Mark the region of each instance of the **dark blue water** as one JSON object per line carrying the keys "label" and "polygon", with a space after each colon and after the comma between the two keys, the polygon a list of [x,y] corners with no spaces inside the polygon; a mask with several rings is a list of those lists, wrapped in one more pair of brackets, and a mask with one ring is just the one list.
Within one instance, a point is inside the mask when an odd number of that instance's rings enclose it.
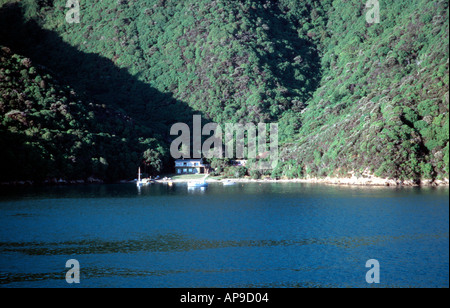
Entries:
{"label": "dark blue water", "polygon": [[366,282],[366,260],[375,259],[380,262],[380,287],[449,287],[449,188],[359,188],[297,184],[242,184],[225,188],[219,184],[211,185],[205,190],[189,190],[182,184],[171,187],[157,184],[138,191],[134,185],[112,185],[32,188],[28,187],[0,189],[0,287],[75,287],[65,281],[67,259],[77,259],[80,264],[80,287],[374,287]]}

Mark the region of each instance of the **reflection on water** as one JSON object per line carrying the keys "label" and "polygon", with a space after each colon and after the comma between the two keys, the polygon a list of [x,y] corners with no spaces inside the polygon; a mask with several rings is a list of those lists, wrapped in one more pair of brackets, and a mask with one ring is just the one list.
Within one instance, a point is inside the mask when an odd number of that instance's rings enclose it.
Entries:
{"label": "reflection on water", "polygon": [[188,189],[187,185],[177,184],[172,186],[156,184],[138,188],[134,185],[110,185],[63,187],[26,188],[19,191],[12,189],[0,192],[0,285],[8,287],[65,287],[65,261],[74,258],[79,260],[82,268],[82,286],[91,287],[353,287],[365,287],[365,261],[375,258],[381,262],[384,287],[448,287],[449,230],[448,213],[448,189],[367,188],[293,184],[239,184],[232,186],[213,184],[206,188]]}
{"label": "reflection on water", "polygon": [[187,187],[187,189],[188,193],[193,194],[205,194],[205,193],[207,189],[207,187]]}

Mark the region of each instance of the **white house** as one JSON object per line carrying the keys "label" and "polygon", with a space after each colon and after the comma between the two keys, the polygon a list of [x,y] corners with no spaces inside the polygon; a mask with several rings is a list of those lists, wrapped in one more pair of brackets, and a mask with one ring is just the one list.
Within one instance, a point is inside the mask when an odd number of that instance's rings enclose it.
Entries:
{"label": "white house", "polygon": [[176,174],[204,174],[209,173],[210,168],[209,165],[205,164],[204,163],[203,159],[180,159],[175,161],[175,168]]}

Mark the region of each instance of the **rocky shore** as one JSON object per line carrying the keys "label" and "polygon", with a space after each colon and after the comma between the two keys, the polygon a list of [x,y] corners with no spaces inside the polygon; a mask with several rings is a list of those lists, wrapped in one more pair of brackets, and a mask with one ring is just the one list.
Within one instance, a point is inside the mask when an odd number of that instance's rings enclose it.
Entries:
{"label": "rocky shore", "polygon": [[[217,179],[207,179],[206,182],[211,183],[219,183],[225,181],[233,181],[237,183],[299,183],[322,184],[332,185],[353,186],[362,186],[407,187],[430,187],[449,186],[449,179],[441,180],[425,180],[419,181],[409,180],[405,181],[372,177],[368,177],[332,178],[326,177],[328,178],[317,178],[295,179],[273,179],[267,178],[258,180],[249,178],[233,179],[224,178],[219,180]],[[185,183],[191,180],[177,179],[175,180],[160,180],[157,182],[164,183],[168,182],[177,183]]]}

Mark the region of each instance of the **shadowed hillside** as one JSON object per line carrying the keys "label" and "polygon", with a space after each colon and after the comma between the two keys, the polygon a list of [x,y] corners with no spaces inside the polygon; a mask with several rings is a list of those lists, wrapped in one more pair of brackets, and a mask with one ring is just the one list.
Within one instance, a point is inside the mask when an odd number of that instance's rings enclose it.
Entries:
{"label": "shadowed hillside", "polygon": [[91,176],[105,180],[134,179],[137,168],[143,160],[150,173],[162,171],[164,165],[168,166],[169,125],[179,121],[186,122],[192,121],[192,111],[186,104],[175,99],[169,94],[164,94],[131,76],[126,69],[120,69],[110,60],[95,54],[82,52],[64,42],[56,33],[43,29],[33,20],[25,21],[20,6],[10,5],[0,9],[0,42],[3,46],[0,82],[2,93],[1,103],[2,121],[0,142],[5,150],[2,154],[1,180],[42,180],[55,177],[71,180],[85,179]]}

